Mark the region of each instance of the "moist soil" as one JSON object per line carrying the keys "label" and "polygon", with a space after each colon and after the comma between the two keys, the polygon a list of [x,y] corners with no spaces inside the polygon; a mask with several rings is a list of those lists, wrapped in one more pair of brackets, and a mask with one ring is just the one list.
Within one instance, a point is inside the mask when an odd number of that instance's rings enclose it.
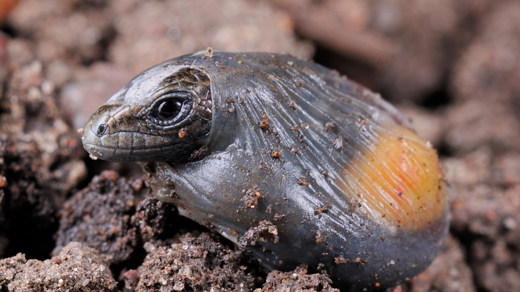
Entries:
{"label": "moist soil", "polygon": [[[239,248],[209,229],[180,216],[174,205],[155,200],[137,164],[120,164],[91,160],[83,149],[77,129],[83,127],[88,117],[137,73],[165,60],[211,47],[221,50],[262,51],[286,53],[321,63],[378,92],[410,117],[417,132],[437,149],[448,185],[451,227],[445,245],[437,258],[425,272],[387,291],[520,291],[520,114],[520,5],[519,1],[328,0],[184,1],[0,0],[0,291],[338,291],[326,274],[310,273],[304,265],[293,271],[264,271]],[[252,231],[246,245],[269,233],[270,222],[263,222],[263,227]],[[255,206],[255,197],[245,194],[245,206]]]}

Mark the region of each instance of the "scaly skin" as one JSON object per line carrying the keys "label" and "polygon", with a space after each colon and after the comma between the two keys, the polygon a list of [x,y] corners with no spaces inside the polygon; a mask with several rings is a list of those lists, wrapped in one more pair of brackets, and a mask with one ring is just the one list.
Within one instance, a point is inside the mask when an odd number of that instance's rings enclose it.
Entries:
{"label": "scaly skin", "polygon": [[[237,53],[217,52],[212,55],[201,53],[179,57],[149,69],[136,77],[94,114],[85,129],[83,139],[85,149],[95,157],[116,161],[139,161],[150,174],[152,187],[157,197],[176,204],[181,214],[213,229],[245,248],[268,269],[289,269],[303,263],[314,269],[326,269],[336,286],[352,290],[375,289],[392,285],[414,276],[426,268],[439,251],[447,232],[447,203],[442,175],[435,150],[411,130],[406,118],[377,95],[323,67],[288,56],[264,53]],[[161,105],[168,98],[169,105]]]}

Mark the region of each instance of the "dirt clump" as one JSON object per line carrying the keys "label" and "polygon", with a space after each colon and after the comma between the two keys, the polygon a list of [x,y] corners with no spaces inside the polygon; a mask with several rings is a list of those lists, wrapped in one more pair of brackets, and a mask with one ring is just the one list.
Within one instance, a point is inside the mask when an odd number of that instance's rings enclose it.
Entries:
{"label": "dirt clump", "polygon": [[107,263],[99,253],[94,249],[84,246],[77,242],[73,242],[68,245],[56,256],[51,259],[43,261],[33,260],[26,260],[25,255],[19,254],[13,257],[0,260],[0,290],[5,291],[116,291],[116,282],[113,278]]}
{"label": "dirt clump", "polygon": [[510,152],[499,155],[495,155],[491,149],[484,147],[473,152],[463,157],[446,159],[443,163],[447,180],[451,183],[449,189],[452,214],[451,224],[453,233],[464,240],[467,247],[469,265],[475,273],[478,287],[496,291],[509,291],[515,287],[520,289],[520,273],[517,265],[520,260],[520,220],[520,176],[516,162],[520,161],[520,155],[515,152]]}
{"label": "dirt clump", "polygon": [[[155,291],[251,291],[254,279],[247,271],[246,267],[239,264],[243,254],[239,251],[231,250],[215,240],[207,233],[203,233],[198,237],[194,237],[188,234],[181,237],[178,242],[168,246],[157,246],[150,243],[145,245],[148,254],[142,265],[138,270],[139,278],[135,287],[135,291],[147,291],[151,289]],[[133,288],[134,286],[127,282],[127,287]],[[130,272],[127,278],[134,273]]]}
{"label": "dirt clump", "polygon": [[178,226],[176,224],[179,220],[178,213],[174,205],[164,202],[158,200],[151,195],[138,204],[136,212],[131,218],[132,224],[138,231],[142,242],[147,242],[157,240],[172,238],[178,230]]}
{"label": "dirt clump", "polygon": [[60,226],[57,234],[56,247],[53,253],[55,254],[70,242],[80,242],[85,245],[94,248],[108,257],[110,263],[117,263],[128,259],[137,243],[136,229],[131,223],[131,217],[135,211],[135,200],[139,195],[139,190],[134,189],[132,182],[127,182],[126,178],[120,178],[114,171],[105,171],[98,176],[94,177],[88,187],[77,193],[63,204],[63,208],[60,212]]}
{"label": "dirt clump", "polygon": [[202,50],[210,47],[226,50],[284,52],[307,58],[311,56],[313,49],[309,43],[298,40],[294,35],[291,20],[285,13],[273,10],[272,6],[264,1],[235,1],[227,0],[213,1],[196,0],[192,1],[142,2],[134,1],[133,5],[121,4],[116,1],[112,4],[118,13],[125,11],[114,25],[117,36],[109,50],[109,58],[115,63],[129,69],[134,75],[151,66],[162,62],[170,58]]}
{"label": "dirt clump", "polygon": [[454,75],[451,80],[450,87],[457,102],[448,112],[447,122],[450,126],[446,139],[448,145],[457,151],[466,154],[484,145],[488,145],[499,151],[506,151],[510,149],[520,152],[520,121],[518,113],[520,109],[518,94],[520,88],[517,81],[520,77],[520,40],[517,36],[520,32],[520,22],[517,16],[520,11],[520,3],[507,1],[502,3],[483,18],[478,28],[478,34],[461,57],[454,65]]}
{"label": "dirt clump", "polygon": [[[47,79],[43,71],[42,63],[38,61],[28,61],[14,57],[9,59],[9,68],[15,68],[7,72],[4,79],[5,93],[0,96],[0,175],[6,179],[0,188],[2,193],[0,203],[0,219],[4,224],[0,224],[0,232],[8,234],[9,243],[6,247],[8,253],[25,252],[31,257],[43,250],[51,250],[54,243],[50,234],[55,232],[56,224],[56,213],[66,199],[87,176],[87,168],[82,159],[84,153],[76,132],[62,119],[61,111],[56,101],[56,91],[52,82]],[[38,238],[40,243],[37,247],[31,246],[31,236]],[[17,232],[21,228],[26,232]],[[8,47],[12,44],[8,41]]]}
{"label": "dirt clump", "polygon": [[322,292],[339,292],[339,290],[332,287],[331,286],[332,281],[327,277],[321,274],[307,274],[307,267],[303,265],[298,267],[293,271],[285,272],[277,271],[273,271],[268,274],[265,284],[260,288],[255,289],[254,292],[281,291],[285,291]]}

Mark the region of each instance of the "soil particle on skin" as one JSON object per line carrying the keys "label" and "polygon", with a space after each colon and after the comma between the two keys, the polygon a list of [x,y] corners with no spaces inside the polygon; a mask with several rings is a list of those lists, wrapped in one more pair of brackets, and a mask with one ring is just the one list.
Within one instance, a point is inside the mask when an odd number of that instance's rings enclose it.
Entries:
{"label": "soil particle on skin", "polygon": [[261,198],[261,195],[259,191],[255,189],[249,189],[244,191],[244,195],[242,199],[240,200],[245,203],[244,204],[246,209],[253,209],[257,207],[259,198]]}
{"label": "soil particle on skin", "polygon": [[347,263],[346,259],[342,256],[337,256],[339,257],[335,257],[334,260],[334,261],[336,265],[345,264]]}
{"label": "soil particle on skin", "polygon": [[307,274],[307,267],[303,265],[298,267],[293,271],[287,272],[273,271],[268,274],[265,284],[260,288],[255,289],[254,292],[281,291],[286,291],[319,292],[339,292],[340,290],[331,287],[332,281],[324,275],[320,274]]}
{"label": "soil particle on skin", "polygon": [[250,228],[244,235],[244,236],[239,239],[241,245],[246,246],[255,246],[258,241],[265,241],[270,238],[276,244],[279,240],[277,227],[272,222],[268,220],[263,221],[259,222],[258,226]]}
{"label": "soil particle on skin", "polygon": [[297,181],[298,184],[302,186],[308,186],[309,184],[307,180],[305,179],[307,178],[298,178]]}
{"label": "soil particle on skin", "polygon": [[95,249],[84,246],[77,242],[73,242],[68,245],[62,250],[60,254],[48,260],[43,261],[33,260],[26,260],[25,255],[19,254],[13,257],[0,260],[0,291],[115,291],[116,286],[116,282],[113,278],[107,263],[99,254]]}
{"label": "soil particle on skin", "polygon": [[317,230],[315,236],[315,241],[317,244],[322,243],[325,239],[325,238],[321,230]]}
{"label": "soil particle on skin", "polygon": [[[242,256],[241,251],[234,251],[227,248],[215,240],[207,233],[202,233],[197,239],[188,234],[181,237],[178,243],[174,243],[170,246],[156,246],[149,243],[145,246],[149,253],[139,269],[139,279],[134,291],[250,291],[252,287],[254,278],[247,271],[246,267],[238,265]],[[133,287],[129,282],[127,286]]]}
{"label": "soil particle on skin", "polygon": [[114,171],[105,171],[100,175],[95,177],[87,188],[79,192],[63,204],[63,208],[60,212],[61,217],[54,254],[70,242],[80,242],[85,245],[96,249],[112,263],[120,262],[128,259],[137,243],[137,230],[131,223],[131,217],[135,211],[135,197],[140,194],[132,186],[132,182],[128,182],[125,178],[119,178]]}

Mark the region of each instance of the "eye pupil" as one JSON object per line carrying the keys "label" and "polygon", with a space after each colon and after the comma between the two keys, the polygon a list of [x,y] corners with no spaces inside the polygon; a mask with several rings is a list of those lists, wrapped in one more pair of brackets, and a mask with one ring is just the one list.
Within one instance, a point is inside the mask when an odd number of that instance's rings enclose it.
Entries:
{"label": "eye pupil", "polygon": [[171,100],[168,100],[161,102],[158,107],[157,110],[159,117],[163,118],[164,119],[170,119],[177,116],[182,106],[182,103],[178,101]]}

